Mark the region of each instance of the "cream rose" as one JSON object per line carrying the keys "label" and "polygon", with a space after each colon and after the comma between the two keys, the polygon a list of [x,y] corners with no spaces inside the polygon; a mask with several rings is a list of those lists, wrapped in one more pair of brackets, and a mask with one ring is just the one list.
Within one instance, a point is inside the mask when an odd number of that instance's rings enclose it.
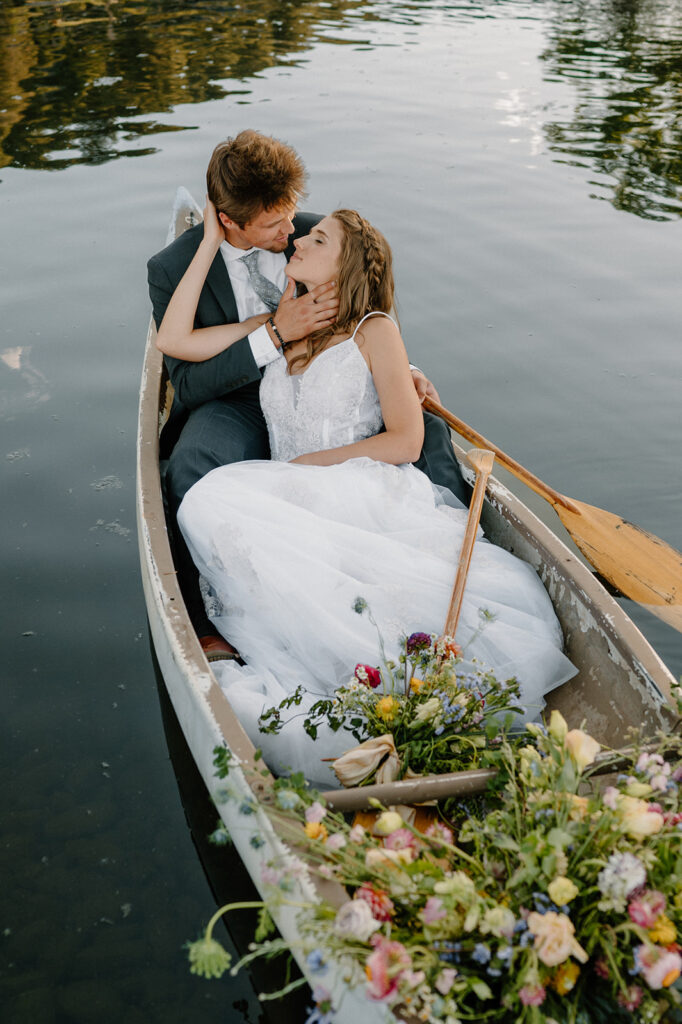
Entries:
{"label": "cream rose", "polygon": [[557,966],[572,956],[582,963],[587,961],[588,955],[575,939],[574,934],[574,927],[569,917],[565,914],[549,911],[544,914],[532,912],[528,915],[527,923],[529,932],[534,936],[535,940],[534,944],[540,960],[547,966],[552,967]]}
{"label": "cream rose", "polygon": [[659,832],[663,825],[663,817],[659,812],[650,810],[646,801],[629,796],[621,795],[618,801],[617,810],[626,831],[635,839],[641,839]]}
{"label": "cream rose", "polygon": [[560,743],[564,742],[566,738],[568,730],[567,723],[559,711],[554,709],[551,714],[548,730],[550,735]]}
{"label": "cream rose", "polygon": [[350,900],[341,906],[336,915],[333,926],[334,932],[342,938],[356,939],[361,942],[367,942],[373,933],[381,927],[381,923],[374,919],[369,904],[366,900]]}
{"label": "cream rose", "polygon": [[590,736],[578,729],[568,731],[565,737],[565,744],[576,763],[580,771],[582,771],[593,762],[601,748],[599,743]]}

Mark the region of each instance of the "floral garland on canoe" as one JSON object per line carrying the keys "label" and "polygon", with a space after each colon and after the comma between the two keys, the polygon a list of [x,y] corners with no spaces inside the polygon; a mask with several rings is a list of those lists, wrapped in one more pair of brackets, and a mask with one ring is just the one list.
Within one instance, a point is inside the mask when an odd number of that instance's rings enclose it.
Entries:
{"label": "floral garland on canoe", "polygon": [[[381,808],[372,832],[327,809],[301,776],[277,780],[269,814],[293,830],[296,845],[305,848],[305,862],[294,854],[265,866],[262,881],[266,894],[252,951],[230,970],[234,973],[255,957],[289,949],[282,939],[267,937],[274,928],[268,911],[289,903],[296,877],[313,874],[340,882],[350,896],[339,908],[322,902],[300,904],[297,922],[309,971],[320,978],[308,1024],[332,1024],[336,1012],[323,981],[329,963],[342,963],[354,985],[364,985],[370,999],[387,1005],[404,1019],[434,1024],[495,1021],[509,1024],[581,1024],[674,1021],[681,1005],[682,937],[682,740],[663,734],[645,745],[635,737],[629,751],[598,756],[601,745],[580,729],[571,729],[556,710],[547,725],[530,724],[516,737],[485,732],[477,753],[488,752],[498,771],[496,784],[485,796],[485,806],[452,805],[450,821],[436,821],[421,834],[394,811]],[[231,966],[229,956],[212,936],[216,921],[231,905],[216,912],[203,937],[188,947],[192,972],[216,978]],[[432,677],[443,671],[443,653],[434,637],[418,651],[413,645],[406,657],[420,656],[423,687],[407,687],[404,703],[422,695],[421,707],[435,698]],[[513,686],[493,691],[497,717],[517,704]],[[221,778],[229,772],[229,752],[218,747],[215,762]],[[451,649],[447,656],[453,669],[460,653]],[[376,688],[356,674],[368,693]],[[597,784],[609,766],[608,785]],[[682,711],[682,688],[674,694]],[[471,735],[483,722],[469,722]]]}

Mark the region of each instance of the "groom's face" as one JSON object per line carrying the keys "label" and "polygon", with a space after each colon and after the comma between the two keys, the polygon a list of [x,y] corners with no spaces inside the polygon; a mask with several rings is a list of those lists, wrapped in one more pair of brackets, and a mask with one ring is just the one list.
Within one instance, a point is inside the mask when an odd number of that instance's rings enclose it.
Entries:
{"label": "groom's face", "polygon": [[273,252],[283,252],[287,247],[289,235],[293,232],[293,218],[295,214],[295,208],[289,207],[283,207],[260,211],[258,215],[241,227],[221,213],[220,218],[225,230],[228,242],[237,247],[247,249],[253,247],[257,247]]}

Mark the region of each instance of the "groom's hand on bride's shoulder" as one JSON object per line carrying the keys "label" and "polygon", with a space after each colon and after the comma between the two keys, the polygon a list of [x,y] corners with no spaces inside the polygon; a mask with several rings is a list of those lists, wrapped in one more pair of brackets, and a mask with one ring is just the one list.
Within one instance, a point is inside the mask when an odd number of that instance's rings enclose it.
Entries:
{"label": "groom's hand on bride's shoulder", "polygon": [[285,342],[302,339],[314,331],[334,323],[338,313],[338,293],[336,283],[332,281],[315,287],[309,293],[296,297],[295,292],[295,283],[290,279],[274,316],[274,321],[278,331]]}
{"label": "groom's hand on bride's shoulder", "polygon": [[435,401],[440,404],[440,397],[435,387],[429,379],[416,367],[411,367],[412,378],[421,404],[426,397]]}

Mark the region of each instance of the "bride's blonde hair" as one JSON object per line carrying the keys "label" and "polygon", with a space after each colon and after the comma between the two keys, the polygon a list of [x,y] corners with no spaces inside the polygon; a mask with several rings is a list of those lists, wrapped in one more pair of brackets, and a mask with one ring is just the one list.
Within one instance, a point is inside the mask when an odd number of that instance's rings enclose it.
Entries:
{"label": "bride's blonde hair", "polygon": [[306,338],[306,352],[294,357],[289,367],[290,374],[296,367],[304,368],[313,358],[327,347],[334,336],[341,334],[351,335],[364,315],[371,311],[391,312],[394,304],[394,284],[391,249],[383,235],[354,210],[338,209],[330,215],[341,224],[343,235],[337,278],[339,309],[335,324],[314,332]]}

